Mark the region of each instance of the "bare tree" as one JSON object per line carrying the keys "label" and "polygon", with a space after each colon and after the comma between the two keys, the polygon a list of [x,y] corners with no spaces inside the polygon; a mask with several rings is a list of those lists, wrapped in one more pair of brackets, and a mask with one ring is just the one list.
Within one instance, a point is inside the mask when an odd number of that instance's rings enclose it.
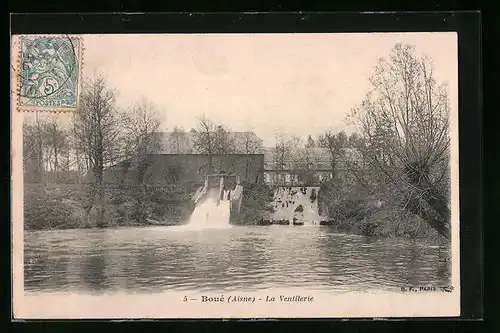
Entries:
{"label": "bare tree", "polygon": [[88,170],[87,166],[88,164],[86,158],[86,154],[82,157],[84,150],[82,146],[82,139],[80,130],[81,130],[80,124],[77,124],[77,117],[76,113],[73,113],[72,120],[72,124],[70,128],[70,132],[69,141],[70,149],[74,155],[74,165],[76,166],[76,170],[79,184],[85,177],[85,174]]}
{"label": "bare tree", "polygon": [[43,143],[42,139],[43,137],[42,128],[37,118],[37,123],[32,123],[25,120],[23,123],[23,168],[28,181],[41,182],[43,178],[44,169],[43,160]]}
{"label": "bare tree", "polygon": [[[236,142],[236,148],[237,152],[248,155],[255,154],[262,152],[263,146],[263,140],[256,135],[252,131],[243,132]],[[250,162],[248,157],[246,159],[245,174],[245,178],[248,182],[249,170],[249,164]]]}
{"label": "bare tree", "polygon": [[293,152],[292,151],[292,144],[289,138],[281,134],[277,134],[275,138],[276,143],[273,152],[273,158],[275,162],[277,170],[284,170],[289,169],[289,162],[291,161]]}
{"label": "bare tree", "polygon": [[343,148],[345,148],[347,144],[347,138],[346,134],[342,131],[336,134],[329,131],[321,135],[318,139],[318,146],[322,148],[327,148],[330,154],[331,170],[333,179],[337,178],[338,164],[339,159],[343,158]]}
{"label": "bare tree", "polygon": [[47,168],[55,172],[56,178],[57,179],[58,172],[64,167],[63,157],[69,158],[69,138],[68,131],[61,126],[56,119],[52,119],[44,124],[43,137],[44,144],[46,151],[46,158]]}
{"label": "bare tree", "polygon": [[316,147],[316,143],[314,139],[313,139],[311,135],[309,135],[307,140],[306,147],[307,148],[312,148]]}
{"label": "bare tree", "polygon": [[209,159],[209,173],[213,171],[213,155],[218,154],[231,154],[236,152],[236,146],[234,140],[229,131],[223,125],[217,124],[210,120],[204,115],[199,118],[198,127],[194,132],[193,147],[199,153],[208,155]]}
{"label": "bare tree", "polygon": [[216,125],[215,136],[215,149],[217,154],[234,154],[236,151],[236,145],[234,136],[232,136],[228,129],[223,125]]}
{"label": "bare tree", "polygon": [[136,187],[134,193],[136,202],[134,218],[139,222],[143,222],[146,217],[145,196],[146,192],[145,183],[145,175],[150,162],[149,158],[151,154],[157,153],[161,148],[160,143],[156,139],[155,135],[161,123],[156,111],[156,106],[145,98],[138,102],[126,113],[125,118],[124,132],[125,136],[125,154],[133,161],[136,168]]}
{"label": "bare tree", "polygon": [[[297,136],[290,137],[283,134],[277,134],[275,137],[276,142],[275,146],[273,150],[273,158],[275,162],[277,170],[281,170],[278,173],[282,181],[286,181],[287,174],[290,178],[295,177],[294,170],[297,170],[298,166],[301,161],[300,148],[302,144],[300,138],[296,137]],[[281,177],[286,177],[284,179]],[[294,179],[290,179],[291,181]]]}
{"label": "bare tree", "polygon": [[353,148],[355,149],[362,145],[362,140],[360,136],[355,132],[351,134],[348,139],[348,144],[349,148]]}
{"label": "bare tree", "polygon": [[283,170],[282,174],[289,177],[292,184],[297,181],[308,184],[317,183],[317,176],[314,169],[318,162],[317,157],[314,153],[313,149],[306,143],[304,143],[299,136],[288,136],[280,134],[275,137],[276,143],[273,154],[277,170]]}
{"label": "bare tree", "polygon": [[191,152],[191,144],[190,139],[187,133],[183,129],[176,126],[170,134],[168,140],[169,150],[174,152],[177,154],[186,154]]}
{"label": "bare tree", "polygon": [[57,118],[49,117],[39,117],[37,112],[34,118],[26,116],[23,123],[24,168],[28,181],[32,181],[42,183],[46,182],[46,171],[60,171],[63,157],[66,157],[69,152],[68,135],[66,131],[57,120]]}
{"label": "bare tree", "polygon": [[[161,124],[156,107],[153,103],[146,99],[142,99],[134,104],[134,106],[129,109],[124,116],[123,132],[125,145],[124,149],[126,157],[132,159],[137,163],[138,171],[143,169],[146,165],[148,156],[159,152],[161,148],[160,143],[156,138],[155,134]],[[144,178],[143,172],[139,172],[138,177],[139,184],[143,182]]]}
{"label": "bare tree", "polygon": [[198,121],[198,128],[194,130],[194,139],[193,146],[196,151],[201,154],[207,154],[209,158],[209,173],[213,172],[213,156],[216,152],[217,148],[216,137],[215,133],[217,128],[215,124],[204,115],[202,115]]}
{"label": "bare tree", "polygon": [[437,83],[433,74],[434,69],[431,61],[427,56],[417,57],[413,45],[396,44],[388,59],[380,59],[370,79],[372,88],[360,105],[354,109],[351,116],[364,143],[360,150],[373,178],[371,184],[380,193],[385,193],[390,200],[398,200],[401,207],[421,217],[448,240],[450,239],[449,172],[449,152],[450,140],[448,132],[449,120],[449,106],[446,85]]}
{"label": "bare tree", "polygon": [[299,141],[293,141],[294,147],[292,170],[292,174],[298,178],[302,182],[306,184],[314,184],[318,182],[316,171],[314,170],[318,162],[318,158],[315,154],[310,144],[312,139],[313,138],[309,137],[307,143],[303,144]]}
{"label": "bare tree", "polygon": [[252,131],[241,132],[235,141],[236,149],[237,153],[248,154],[254,154],[261,153],[263,148],[263,140],[259,137]]}
{"label": "bare tree", "polygon": [[103,174],[105,166],[110,165],[123,156],[122,152],[121,121],[122,119],[115,107],[115,92],[107,86],[103,76],[97,75],[87,81],[80,97],[81,106],[80,110],[76,114],[74,120],[74,128],[76,148],[85,159],[87,170],[92,174],[91,191],[91,196],[94,203],[98,208],[97,219],[96,223],[98,227],[104,226],[104,199]]}

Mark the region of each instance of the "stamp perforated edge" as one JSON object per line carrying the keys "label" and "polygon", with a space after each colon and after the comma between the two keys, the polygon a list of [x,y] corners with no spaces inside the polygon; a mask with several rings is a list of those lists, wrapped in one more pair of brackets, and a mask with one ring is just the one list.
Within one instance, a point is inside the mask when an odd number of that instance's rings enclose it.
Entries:
{"label": "stamp perforated edge", "polygon": [[[84,44],[84,38],[80,35],[58,34],[32,34],[28,35],[11,35],[11,91],[12,107],[16,109],[17,112],[33,112],[56,113],[62,113],[75,112],[79,111],[80,105],[80,96],[83,86],[82,82],[83,78],[84,54],[85,49]],[[38,107],[29,107],[20,105],[21,82],[19,78],[21,65],[22,52],[20,43],[22,37],[61,37],[78,38],[80,44],[79,48],[78,67],[78,76],[76,100],[76,108]]]}

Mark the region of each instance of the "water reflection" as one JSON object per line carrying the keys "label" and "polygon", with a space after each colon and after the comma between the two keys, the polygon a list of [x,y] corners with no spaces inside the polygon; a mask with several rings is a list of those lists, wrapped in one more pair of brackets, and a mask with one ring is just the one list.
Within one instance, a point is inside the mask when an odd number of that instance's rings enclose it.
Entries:
{"label": "water reflection", "polygon": [[82,282],[83,287],[87,289],[99,291],[105,289],[107,285],[107,278],[105,272],[105,261],[103,253],[95,255],[91,255],[87,257],[81,259],[82,262],[80,266],[80,275]]}
{"label": "water reflection", "polygon": [[25,290],[81,290],[95,292],[126,290],[133,292],[157,292],[171,290],[224,290],[296,287],[320,290],[351,290],[384,289],[393,291],[403,285],[449,285],[450,271],[445,251],[436,246],[404,239],[381,239],[350,235],[336,234],[326,227],[309,227],[271,226],[267,227],[238,227],[216,230],[178,230],[167,227],[143,228],[125,228],[102,230],[79,230],[27,232],[25,236]]}

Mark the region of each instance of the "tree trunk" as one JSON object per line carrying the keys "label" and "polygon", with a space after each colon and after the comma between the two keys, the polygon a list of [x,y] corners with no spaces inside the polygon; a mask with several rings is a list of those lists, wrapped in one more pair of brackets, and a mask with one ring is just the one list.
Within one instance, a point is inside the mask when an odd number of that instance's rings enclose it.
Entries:
{"label": "tree trunk", "polygon": [[[104,214],[104,193],[103,182],[104,160],[104,156],[103,136],[101,131],[99,130],[98,134],[96,152],[96,175],[97,197],[97,204],[99,208],[97,216],[96,227],[105,227]],[[99,126],[100,129],[100,123]]]}
{"label": "tree trunk", "polygon": [[104,202],[103,179],[103,166],[101,160],[96,166],[95,171],[96,181],[95,185],[96,189],[96,206],[98,207],[96,223],[96,227],[101,228],[105,226],[104,215]]}
{"label": "tree trunk", "polygon": [[57,183],[59,177],[58,172],[58,152],[56,144],[54,147],[54,165],[55,179]]}
{"label": "tree trunk", "polygon": [[43,155],[43,149],[42,136],[41,129],[38,116],[38,112],[36,115],[37,131],[37,176],[39,183],[43,185],[44,183],[44,174]]}
{"label": "tree trunk", "polygon": [[178,135],[177,134],[176,138],[177,154],[181,154],[180,144]]}
{"label": "tree trunk", "polygon": [[451,241],[451,233],[449,221],[444,220],[440,217],[433,214],[428,210],[422,207],[418,199],[412,199],[408,206],[410,211],[415,214],[421,217],[425,221],[441,235],[448,241]]}
{"label": "tree trunk", "polygon": [[247,156],[246,162],[245,177],[245,181],[248,182],[249,172],[249,163],[248,158]]}
{"label": "tree trunk", "polygon": [[136,199],[135,212],[134,216],[137,223],[144,223],[147,217],[145,202],[145,197],[146,193],[144,181],[146,169],[147,169],[147,161],[143,160],[145,159],[141,157],[138,163],[137,174],[137,182],[135,192]]}
{"label": "tree trunk", "polygon": [[213,156],[210,152],[209,155],[209,163],[208,174],[214,173],[213,172]]}
{"label": "tree trunk", "polygon": [[451,211],[450,210],[446,198],[440,193],[438,191],[435,185],[430,182],[428,176],[428,168],[417,163],[413,163],[411,166],[407,167],[406,172],[408,178],[414,187],[421,190],[421,199],[432,209],[433,213],[430,212],[426,209],[421,208],[422,204],[418,203],[418,199],[414,199],[410,206],[412,209],[442,235],[449,240],[451,239],[450,228]]}
{"label": "tree trunk", "polygon": [[332,156],[331,166],[332,170],[331,169],[332,179],[334,179],[336,178],[336,161],[334,156]]}

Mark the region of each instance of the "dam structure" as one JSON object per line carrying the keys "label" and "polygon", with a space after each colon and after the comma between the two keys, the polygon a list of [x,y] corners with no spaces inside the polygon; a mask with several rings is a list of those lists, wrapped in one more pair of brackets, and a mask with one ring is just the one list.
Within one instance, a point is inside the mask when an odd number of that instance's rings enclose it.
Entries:
{"label": "dam structure", "polygon": [[322,219],[319,213],[318,196],[320,187],[304,186],[293,186],[288,187],[277,187],[274,192],[273,200],[272,204],[274,213],[271,216],[271,223],[293,225],[319,225]]}
{"label": "dam structure", "polygon": [[[141,163],[134,158],[126,159],[105,169],[103,173],[103,182],[108,186],[115,188],[132,188],[137,185],[140,164],[147,167],[142,169],[141,186],[147,187],[151,207],[148,218],[158,224],[186,224],[200,226],[221,226],[233,223],[246,224],[318,225],[333,222],[329,219],[328,207],[321,193],[322,184],[332,181],[332,167],[328,150],[323,148],[312,148],[302,149],[307,153],[308,157],[298,161],[279,158],[275,148],[264,148],[251,153],[238,152],[226,154],[172,153],[168,150],[146,155]],[[93,176],[90,171],[83,182],[93,182]],[[337,165],[340,171],[342,166],[338,160]]]}
{"label": "dam structure", "polygon": [[[188,224],[192,226],[196,226],[200,228],[214,228],[228,226],[230,225],[231,216],[236,216],[240,213],[243,197],[244,188],[240,181],[239,175],[207,175],[204,185],[200,187],[192,197],[195,207]],[[274,189],[274,193],[272,199],[269,203],[272,208],[272,212],[269,217],[268,221],[272,224],[291,225],[319,225],[323,219],[319,213],[318,197],[320,186],[279,186]]]}

